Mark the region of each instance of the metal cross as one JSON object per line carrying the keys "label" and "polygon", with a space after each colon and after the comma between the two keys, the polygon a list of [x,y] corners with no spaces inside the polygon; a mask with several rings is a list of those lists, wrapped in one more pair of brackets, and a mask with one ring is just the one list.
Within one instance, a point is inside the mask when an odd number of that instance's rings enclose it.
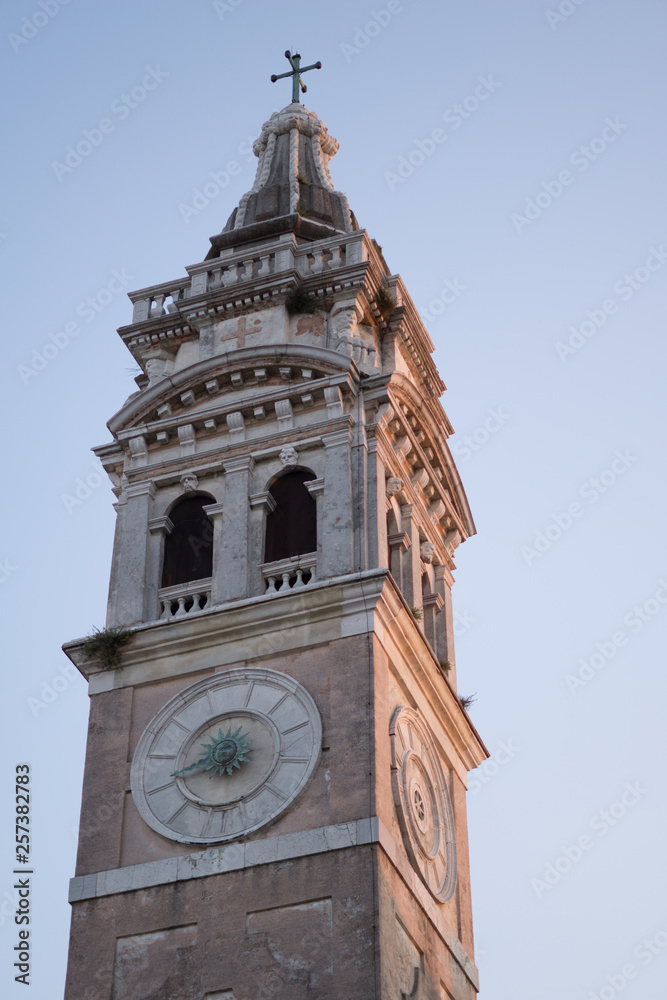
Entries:
{"label": "metal cross", "polygon": [[293,87],[292,96],[292,103],[299,103],[299,87],[303,93],[307,92],[307,88],[301,78],[300,74],[313,69],[321,69],[322,63],[319,61],[307,67],[300,67],[300,61],[301,57],[299,53],[292,54],[288,49],[285,54],[292,68],[287,72],[279,75],[273,74],[271,77],[271,82],[275,82],[280,79],[288,77],[292,77],[292,83]]}

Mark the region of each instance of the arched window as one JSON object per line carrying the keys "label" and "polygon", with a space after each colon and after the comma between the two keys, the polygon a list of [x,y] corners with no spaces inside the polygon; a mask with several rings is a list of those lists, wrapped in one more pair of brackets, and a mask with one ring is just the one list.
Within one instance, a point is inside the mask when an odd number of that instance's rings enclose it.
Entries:
{"label": "arched window", "polygon": [[274,510],[267,515],[264,561],[268,563],[294,556],[316,551],[317,545],[316,512],[316,503],[304,484],[315,478],[312,473],[304,471],[293,471],[284,475],[274,482],[269,491],[276,505]]}
{"label": "arched window", "polygon": [[203,496],[188,496],[179,501],[171,511],[169,517],[173,524],[173,530],[165,539],[164,557],[161,587],[168,587],[196,580],[212,577],[213,525],[203,507],[214,502],[211,498]]}

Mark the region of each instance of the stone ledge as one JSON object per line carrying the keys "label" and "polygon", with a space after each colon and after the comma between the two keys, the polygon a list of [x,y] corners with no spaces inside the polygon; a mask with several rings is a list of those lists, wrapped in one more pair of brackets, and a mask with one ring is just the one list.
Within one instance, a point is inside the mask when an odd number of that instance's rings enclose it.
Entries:
{"label": "stone ledge", "polygon": [[378,842],[378,818],[372,818],[344,823],[242,843],[235,843],[183,856],[166,859],[75,877],[70,880],[69,902],[73,902],[151,887],[167,883],[204,877],[235,870]]}
{"label": "stone ledge", "polygon": [[256,866],[365,845],[377,844],[421,905],[453,957],[475,989],[479,990],[478,971],[472,959],[444,920],[442,911],[412,868],[387,828],[377,816],[244,843],[236,843],[187,855],[74,877],[70,881],[69,899],[71,903],[239,870]]}

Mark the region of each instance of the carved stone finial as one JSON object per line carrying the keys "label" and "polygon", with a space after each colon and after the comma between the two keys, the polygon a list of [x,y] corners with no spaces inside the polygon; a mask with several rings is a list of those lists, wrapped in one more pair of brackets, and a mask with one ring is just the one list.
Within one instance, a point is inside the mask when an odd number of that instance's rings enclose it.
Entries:
{"label": "carved stone finial", "polygon": [[387,479],[386,484],[386,496],[390,498],[396,495],[403,487],[403,482],[400,478],[392,476]]}
{"label": "carved stone finial", "polygon": [[297,465],[298,461],[298,457],[296,449],[293,446],[287,445],[281,449],[279,456],[281,462],[284,469],[294,469]]}
{"label": "carved stone finial", "polygon": [[420,548],[420,553],[422,561],[427,564],[431,563],[436,553],[436,546],[431,542],[427,540],[422,542]]}
{"label": "carved stone finial", "polygon": [[185,492],[187,493],[196,491],[199,483],[198,478],[193,472],[186,472],[181,476],[180,481]]}

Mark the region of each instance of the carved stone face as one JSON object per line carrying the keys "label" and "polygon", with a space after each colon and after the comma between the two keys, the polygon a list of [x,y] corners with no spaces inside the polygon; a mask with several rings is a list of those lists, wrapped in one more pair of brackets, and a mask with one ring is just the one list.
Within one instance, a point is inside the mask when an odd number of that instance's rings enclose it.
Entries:
{"label": "carved stone face", "polygon": [[198,477],[192,473],[185,473],[181,478],[181,483],[185,492],[192,492],[196,490],[198,486]]}
{"label": "carved stone face", "polygon": [[391,476],[386,480],[386,494],[389,499],[394,496],[403,488],[403,482],[400,478]]}
{"label": "carved stone face", "polygon": [[279,456],[283,468],[291,469],[295,468],[298,462],[297,450],[292,446],[284,446],[281,450]]}
{"label": "carved stone face", "polygon": [[151,385],[163,379],[166,375],[165,369],[167,364],[164,360],[157,358],[153,358],[146,361],[145,366],[145,370]]}
{"label": "carved stone face", "polygon": [[431,563],[436,551],[435,545],[429,541],[421,542],[420,551],[421,558],[424,563]]}
{"label": "carved stone face", "polygon": [[339,337],[349,334],[355,334],[358,324],[356,310],[352,304],[351,306],[341,306],[336,309],[332,310],[331,319],[334,332]]}

